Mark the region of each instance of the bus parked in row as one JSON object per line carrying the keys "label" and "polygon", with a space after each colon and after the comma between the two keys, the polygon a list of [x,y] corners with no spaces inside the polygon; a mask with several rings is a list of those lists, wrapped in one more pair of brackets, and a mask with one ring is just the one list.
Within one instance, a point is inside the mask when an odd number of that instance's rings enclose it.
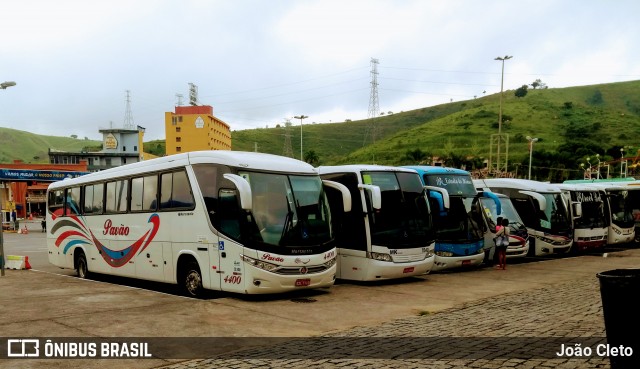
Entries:
{"label": "bus parked in row", "polygon": [[556,185],[529,180],[508,178],[497,178],[493,179],[482,179],[476,180],[476,187],[503,194],[509,197],[527,229],[529,237],[529,256],[538,256],[568,253],[573,243],[572,224],[569,211],[561,189]]}
{"label": "bus parked in row", "polygon": [[[609,223],[607,244],[621,244],[631,242],[637,238],[636,221],[640,221],[640,186],[628,186],[636,181],[632,178],[623,178],[621,179],[614,179],[570,180],[563,182],[566,184],[595,187],[605,191],[606,195],[604,198],[605,202],[606,211],[609,215],[608,223]],[[634,214],[638,214],[638,220],[635,219]]]}
{"label": "bus parked in row", "polygon": [[431,216],[432,212],[425,196],[425,191],[436,191],[446,209],[449,200],[446,191],[439,189],[426,190],[415,171],[403,168],[372,165],[345,165],[343,166],[322,166],[318,168],[321,178],[342,184],[349,190],[352,201],[352,211],[348,213],[342,211],[342,202],[340,194],[335,191],[327,190],[336,237],[336,244],[338,251],[338,263],[337,278],[350,280],[367,281],[391,279],[426,274],[432,270],[434,259],[435,228]]}
{"label": "bus parked in row", "polygon": [[[200,296],[205,289],[251,294],[284,292],[302,288],[328,287],[334,283],[336,272],[336,252],[331,225],[331,218],[322,180],[312,165],[293,159],[265,154],[225,151],[203,151],[174,155],[127,165],[50,184],[47,195],[47,241],[49,261],[60,268],[75,268],[82,279],[92,272],[177,284],[188,296]],[[344,187],[336,183],[324,182],[343,195],[344,211],[350,209],[350,194]]]}
{"label": "bus parked in row", "polygon": [[[500,206],[496,206],[495,201],[491,198],[484,197],[479,200],[482,207],[484,216],[485,226],[488,230],[485,234],[485,245],[493,244],[495,236],[498,217],[506,218],[509,222],[509,243],[506,253],[507,258],[519,258],[528,256],[529,244],[527,229],[513,205],[510,198],[502,194],[495,194],[498,198]],[[488,263],[493,264],[495,251],[495,247],[491,247],[487,256]]]}
{"label": "bus parked in row", "polygon": [[[470,173],[464,170],[437,166],[404,166],[416,171],[425,185],[445,189],[449,195],[450,205],[447,212],[434,212],[434,221],[436,228],[435,259],[433,272],[454,268],[480,265],[483,261],[490,262],[495,248],[492,238],[490,243],[485,241],[485,235],[491,233],[486,226],[480,200],[484,197],[494,202],[496,209],[500,210],[500,203],[497,197],[489,191],[478,192],[474,186]],[[437,203],[432,201],[432,206]]]}
{"label": "bus parked in row", "polygon": [[606,195],[604,191],[593,186],[579,186],[571,184],[557,184],[564,192],[573,223],[573,241],[572,252],[584,252],[603,248],[607,243],[610,214],[608,212],[608,207],[605,207],[605,199]]}

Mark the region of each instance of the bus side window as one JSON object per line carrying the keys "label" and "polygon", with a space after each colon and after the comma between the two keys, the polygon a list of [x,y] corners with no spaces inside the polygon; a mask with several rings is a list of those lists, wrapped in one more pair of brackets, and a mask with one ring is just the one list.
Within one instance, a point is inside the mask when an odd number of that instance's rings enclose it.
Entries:
{"label": "bus side window", "polygon": [[130,207],[131,211],[153,211],[157,209],[157,201],[158,179],[157,175],[151,175],[149,176],[134,178],[131,183],[131,203]]}
{"label": "bus side window", "polygon": [[161,199],[160,204],[160,209],[163,210],[175,208],[192,208],[194,205],[194,201],[187,176],[185,170],[178,172],[163,173],[161,176],[161,184],[160,195]]}
{"label": "bus side window", "polygon": [[49,192],[48,198],[48,211],[53,214],[59,216],[63,215],[64,201],[64,190],[57,190]]}
{"label": "bus side window", "polygon": [[65,215],[80,215],[80,206],[79,208],[80,201],[81,187],[73,187],[75,188],[70,188],[66,190],[66,208]]}

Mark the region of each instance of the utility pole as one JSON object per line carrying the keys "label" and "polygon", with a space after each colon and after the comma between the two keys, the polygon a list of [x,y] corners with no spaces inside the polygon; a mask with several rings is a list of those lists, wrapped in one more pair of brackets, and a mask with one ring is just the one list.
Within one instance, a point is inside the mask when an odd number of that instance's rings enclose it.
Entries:
{"label": "utility pole", "polygon": [[[512,56],[505,55],[504,57],[497,57],[493,60],[498,60],[502,62],[501,82],[501,86],[499,100],[499,119],[498,123],[499,127],[499,131],[497,135],[493,134],[491,138],[490,157],[490,170],[495,170],[496,173],[506,172],[508,168],[508,134],[506,138],[502,135],[502,109],[504,73],[504,61],[512,58]],[[494,145],[496,145],[497,149],[495,167],[493,165],[492,156]],[[504,166],[501,160],[501,155],[503,143],[505,152],[504,159]]]}
{"label": "utility pole", "polygon": [[303,123],[302,124],[303,119],[308,118],[308,116],[304,115],[300,115],[298,116],[294,116],[295,119],[300,119],[300,160],[303,161],[303,133],[302,129]]}

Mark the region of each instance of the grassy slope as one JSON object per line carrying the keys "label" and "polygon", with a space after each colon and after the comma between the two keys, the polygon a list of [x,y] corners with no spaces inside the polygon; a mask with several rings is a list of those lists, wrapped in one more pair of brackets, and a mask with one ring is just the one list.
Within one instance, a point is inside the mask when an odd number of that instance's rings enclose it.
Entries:
{"label": "grassy slope", "polygon": [[[372,163],[397,165],[403,163],[402,158],[408,150],[418,149],[436,156],[444,156],[450,153],[466,156],[489,157],[489,136],[498,133],[497,126],[499,106],[499,94],[479,99],[453,103],[396,114],[376,119],[380,134],[377,143],[363,147],[362,142],[367,121],[336,124],[304,125],[305,150],[312,149],[318,153],[323,164],[346,163]],[[553,151],[564,142],[563,132],[570,123],[587,131],[595,122],[600,124],[599,141],[605,149],[615,145],[637,145],[635,139],[640,131],[640,81],[556,89],[532,90],[523,98],[516,98],[513,91],[505,91],[503,101],[503,115],[510,120],[503,123],[503,133],[509,134],[509,148],[510,162],[519,162],[527,158],[528,152],[527,135],[540,138],[535,149]],[[274,128],[234,132],[234,149],[253,150],[253,142],[258,142],[258,151],[281,154],[284,140],[282,131]],[[292,143],[295,158],[299,156],[299,125],[292,131]],[[565,108],[565,102],[571,102],[572,108]]]}
{"label": "grassy slope", "polygon": [[[45,136],[18,130],[0,127],[0,162],[5,163],[11,163],[15,160],[21,160],[27,163],[48,163],[48,148],[65,151],[79,151],[86,146],[100,146],[102,141],[76,139],[69,137]],[[33,158],[38,156],[38,159]]]}

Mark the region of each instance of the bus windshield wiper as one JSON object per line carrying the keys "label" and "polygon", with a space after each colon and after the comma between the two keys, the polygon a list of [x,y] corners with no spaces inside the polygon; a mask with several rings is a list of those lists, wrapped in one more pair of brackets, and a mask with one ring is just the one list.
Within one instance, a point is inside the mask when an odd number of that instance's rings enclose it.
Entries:
{"label": "bus windshield wiper", "polygon": [[293,226],[293,212],[289,203],[288,199],[285,197],[285,199],[287,206],[288,211],[287,212],[285,219],[281,236],[281,243],[285,236]]}

